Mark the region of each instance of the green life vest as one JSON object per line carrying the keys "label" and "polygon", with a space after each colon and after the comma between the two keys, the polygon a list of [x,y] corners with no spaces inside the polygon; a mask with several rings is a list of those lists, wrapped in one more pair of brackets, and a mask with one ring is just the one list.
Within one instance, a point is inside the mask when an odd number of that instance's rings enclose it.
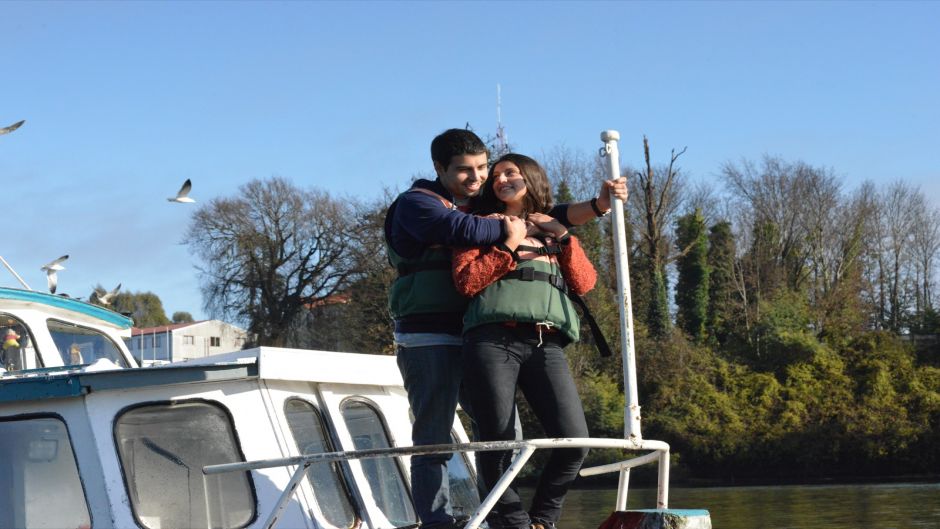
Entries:
{"label": "green life vest", "polygon": [[[393,283],[389,292],[389,310],[392,317],[397,320],[416,315],[437,315],[456,314],[456,322],[466,309],[469,299],[458,293],[452,279],[452,250],[446,247],[434,246],[428,248],[415,258],[407,259],[396,253],[386,241],[386,247],[391,265],[397,269],[398,277]],[[438,198],[447,209],[454,209],[454,205],[448,200],[434,192],[423,188],[413,188],[405,192],[420,192]]]}
{"label": "green life vest", "polygon": [[[487,287],[472,300],[464,318],[464,332],[481,325],[508,321],[546,324],[561,331],[574,342],[579,340],[580,321],[572,301],[566,293],[548,281],[533,277],[554,277],[559,283],[562,277],[560,268],[556,262],[549,262],[542,260],[521,260],[517,263],[516,272],[510,272],[510,277],[501,278]],[[539,274],[525,273],[526,268]]]}
{"label": "green life vest", "polygon": [[399,277],[393,282],[389,294],[389,309],[393,318],[398,319],[413,315],[450,313],[463,314],[470,300],[458,293],[452,280],[452,249],[444,247],[430,247],[415,259],[405,259],[388,247],[389,260],[399,273]]}

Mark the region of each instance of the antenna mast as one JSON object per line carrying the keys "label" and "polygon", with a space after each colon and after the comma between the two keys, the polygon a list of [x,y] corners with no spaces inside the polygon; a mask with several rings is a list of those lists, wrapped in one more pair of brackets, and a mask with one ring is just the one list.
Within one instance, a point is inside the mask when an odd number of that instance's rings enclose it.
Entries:
{"label": "antenna mast", "polygon": [[505,131],[501,122],[501,88],[499,83],[497,83],[497,130],[496,134],[497,144],[499,155],[508,151],[508,143],[506,139]]}

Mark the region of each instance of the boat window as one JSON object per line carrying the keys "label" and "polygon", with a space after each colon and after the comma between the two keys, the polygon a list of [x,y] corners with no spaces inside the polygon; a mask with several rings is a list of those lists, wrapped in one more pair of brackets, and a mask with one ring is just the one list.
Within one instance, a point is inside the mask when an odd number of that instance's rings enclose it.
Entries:
{"label": "boat window", "polygon": [[[398,463],[398,458],[387,457],[359,460],[368,481],[374,501],[388,519],[396,526],[415,524],[417,520],[413,505],[407,490],[401,468]],[[356,450],[390,448],[389,436],[381,418],[375,408],[361,401],[349,400],[342,404],[342,414]]]}
{"label": "boat window", "polygon": [[19,319],[11,315],[0,313],[0,337],[2,337],[2,348],[0,348],[0,368],[8,372],[19,371],[25,369],[31,369],[43,367],[41,360],[35,348],[34,342],[27,326]]}
{"label": "boat window", "polygon": [[66,426],[62,420],[52,417],[32,417],[13,420],[0,420],[0,528],[73,528],[90,526],[90,518],[83,489]]}
{"label": "boat window", "polygon": [[[480,500],[475,478],[468,463],[466,452],[457,452],[447,461],[447,467],[449,478],[451,514],[457,517],[470,517],[480,505]],[[452,431],[452,443],[457,444],[461,442]]]}
{"label": "boat window", "polygon": [[[338,462],[323,462],[311,464],[306,475],[321,511],[328,522],[333,526],[346,528],[355,527],[358,521]],[[285,415],[300,454],[311,454],[335,451],[320,414],[313,405],[306,401],[294,398],[285,402]]]}
{"label": "boat window", "polygon": [[202,467],[209,465],[245,461],[237,446],[230,417],[220,406],[204,402],[182,402],[149,405],[124,411],[116,420],[114,434],[133,512],[141,525],[149,529],[181,528],[237,528],[247,526],[256,517],[254,492],[247,471],[203,476]]}
{"label": "boat window", "polygon": [[121,367],[129,367],[120,349],[107,335],[100,331],[57,320],[51,320],[46,321],[48,329],[62,359],[63,366],[91,364],[100,359],[106,359]]}

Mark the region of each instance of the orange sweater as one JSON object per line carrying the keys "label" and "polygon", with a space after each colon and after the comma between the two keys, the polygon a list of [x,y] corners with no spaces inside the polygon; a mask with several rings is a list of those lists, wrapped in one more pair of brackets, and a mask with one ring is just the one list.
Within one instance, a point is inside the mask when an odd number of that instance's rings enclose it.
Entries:
{"label": "orange sweater", "polygon": [[[511,254],[494,246],[455,249],[453,257],[453,279],[458,292],[465,296],[472,297],[503,276],[517,267]],[[570,291],[581,296],[592,289],[596,282],[596,272],[580,245],[577,237],[571,236],[569,245],[561,245],[562,251],[558,258],[561,270]]]}

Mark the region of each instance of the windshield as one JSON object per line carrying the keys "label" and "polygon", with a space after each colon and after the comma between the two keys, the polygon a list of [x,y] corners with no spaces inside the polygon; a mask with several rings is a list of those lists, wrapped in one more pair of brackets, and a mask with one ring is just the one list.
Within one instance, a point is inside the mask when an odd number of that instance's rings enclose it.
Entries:
{"label": "windshield", "polygon": [[121,367],[129,367],[119,347],[105,334],[96,330],[56,320],[47,320],[47,326],[65,366],[91,364],[100,359],[106,359]]}

